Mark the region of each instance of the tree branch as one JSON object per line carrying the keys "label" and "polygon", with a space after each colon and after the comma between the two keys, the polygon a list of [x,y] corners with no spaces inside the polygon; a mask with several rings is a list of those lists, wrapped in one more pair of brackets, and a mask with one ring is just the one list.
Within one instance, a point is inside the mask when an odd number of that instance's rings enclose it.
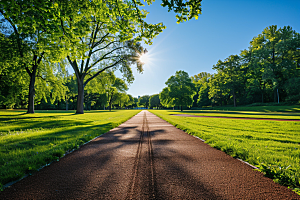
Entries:
{"label": "tree branch", "polygon": [[118,43],[120,41],[114,41],[112,42],[111,42],[105,46],[94,51],[91,53],[94,53],[98,51],[102,50],[106,48],[112,44],[114,43]]}
{"label": "tree branch", "polygon": [[85,81],[84,86],[90,81],[101,73],[107,69],[111,68],[116,65],[120,63],[120,62],[124,60],[124,58],[123,58],[119,60],[118,61],[111,65],[106,67],[99,71],[91,77]]}
{"label": "tree branch", "polygon": [[93,67],[101,61],[107,58],[105,57],[110,54],[116,50],[123,48],[125,47],[119,47],[109,52],[104,55],[90,66],[87,70],[91,69]]}

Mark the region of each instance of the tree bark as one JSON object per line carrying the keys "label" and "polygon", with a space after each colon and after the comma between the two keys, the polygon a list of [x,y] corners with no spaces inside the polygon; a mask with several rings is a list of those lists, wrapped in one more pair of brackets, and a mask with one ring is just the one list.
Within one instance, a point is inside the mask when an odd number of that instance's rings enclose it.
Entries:
{"label": "tree bark", "polygon": [[34,65],[33,70],[30,76],[29,92],[28,99],[28,108],[27,113],[32,113],[33,115],[34,111],[34,105],[35,89],[34,87],[35,83],[35,78],[36,68]]}
{"label": "tree bark", "polygon": [[66,96],[66,111],[68,111],[68,98]]}
{"label": "tree bark", "polygon": [[265,83],[263,83],[263,88],[261,89],[262,99],[262,103],[264,103],[264,95],[265,87]]}
{"label": "tree bark", "polygon": [[234,103],[234,107],[236,107],[236,97],[234,89],[233,92],[233,97]]}
{"label": "tree bark", "polygon": [[112,100],[113,94],[112,92],[109,102],[109,110],[111,111]]}
{"label": "tree bark", "polygon": [[38,56],[36,55],[33,56],[34,65],[33,63],[32,67],[32,71],[30,71],[27,67],[25,68],[27,72],[30,77],[29,91],[28,100],[28,108],[27,113],[34,113],[34,106],[35,88],[35,84],[37,68],[41,61],[43,57],[44,53],[43,51],[38,59]]}
{"label": "tree bark", "polygon": [[84,88],[83,80],[81,80],[77,78],[78,88],[77,104],[77,107],[76,114],[84,114]]}
{"label": "tree bark", "polygon": [[[35,83],[36,77],[37,65],[33,65],[32,68],[32,72],[27,71],[30,73],[28,73],[30,77],[29,91],[28,100],[28,108],[27,113],[32,113],[33,115],[34,111],[34,105],[35,89]],[[36,55],[35,57],[34,56],[36,62]]]}

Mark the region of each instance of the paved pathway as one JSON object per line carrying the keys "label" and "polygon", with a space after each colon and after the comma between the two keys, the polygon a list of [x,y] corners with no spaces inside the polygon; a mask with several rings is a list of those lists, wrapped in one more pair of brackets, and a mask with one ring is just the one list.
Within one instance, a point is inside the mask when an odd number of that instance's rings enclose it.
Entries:
{"label": "paved pathway", "polygon": [[35,174],[20,181],[0,193],[0,199],[300,199],[300,197],[288,189],[275,183],[247,165],[233,158],[220,151],[210,147],[198,139],[185,133],[147,111],[143,111],[123,124],[80,148],[80,149],[66,156],[59,161],[54,163]]}

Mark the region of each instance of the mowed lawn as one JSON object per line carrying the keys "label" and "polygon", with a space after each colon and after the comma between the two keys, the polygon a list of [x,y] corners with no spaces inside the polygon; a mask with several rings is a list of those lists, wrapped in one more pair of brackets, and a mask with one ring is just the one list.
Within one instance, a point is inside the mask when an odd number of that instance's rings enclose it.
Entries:
{"label": "mowed lawn", "polygon": [[83,114],[75,115],[73,111],[38,111],[34,114],[28,114],[24,111],[11,110],[11,111],[0,110],[0,187],[12,181],[17,180],[27,174],[31,174],[43,166],[53,161],[57,160],[67,152],[77,148],[81,145],[121,124],[141,111],[136,110],[102,111],[87,111]]}
{"label": "mowed lawn", "polygon": [[[234,157],[242,159],[259,168],[266,176],[283,185],[293,188],[300,195],[300,181],[300,121],[278,121],[242,119],[243,118],[259,118],[296,119],[300,120],[300,113],[294,112],[268,112],[224,111],[200,111],[192,110],[183,112],[170,110],[151,110],[151,112],[174,125],[178,128],[205,140],[205,142],[211,146],[221,150]],[[185,117],[171,115],[174,114],[184,114],[210,116],[235,117],[240,117],[241,119],[220,118]]]}

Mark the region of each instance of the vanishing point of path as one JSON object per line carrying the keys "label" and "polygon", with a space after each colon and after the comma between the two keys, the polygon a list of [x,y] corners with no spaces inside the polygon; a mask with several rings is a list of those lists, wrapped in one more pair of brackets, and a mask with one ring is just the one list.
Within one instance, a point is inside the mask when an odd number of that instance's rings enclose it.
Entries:
{"label": "vanishing point of path", "polygon": [[125,123],[94,140],[49,166],[44,168],[34,175],[26,178],[14,184],[0,193],[0,199],[121,199],[242,199],[300,199],[298,195],[287,188],[275,183],[247,165],[209,146],[198,139],[178,129],[147,111],[142,111]]}

